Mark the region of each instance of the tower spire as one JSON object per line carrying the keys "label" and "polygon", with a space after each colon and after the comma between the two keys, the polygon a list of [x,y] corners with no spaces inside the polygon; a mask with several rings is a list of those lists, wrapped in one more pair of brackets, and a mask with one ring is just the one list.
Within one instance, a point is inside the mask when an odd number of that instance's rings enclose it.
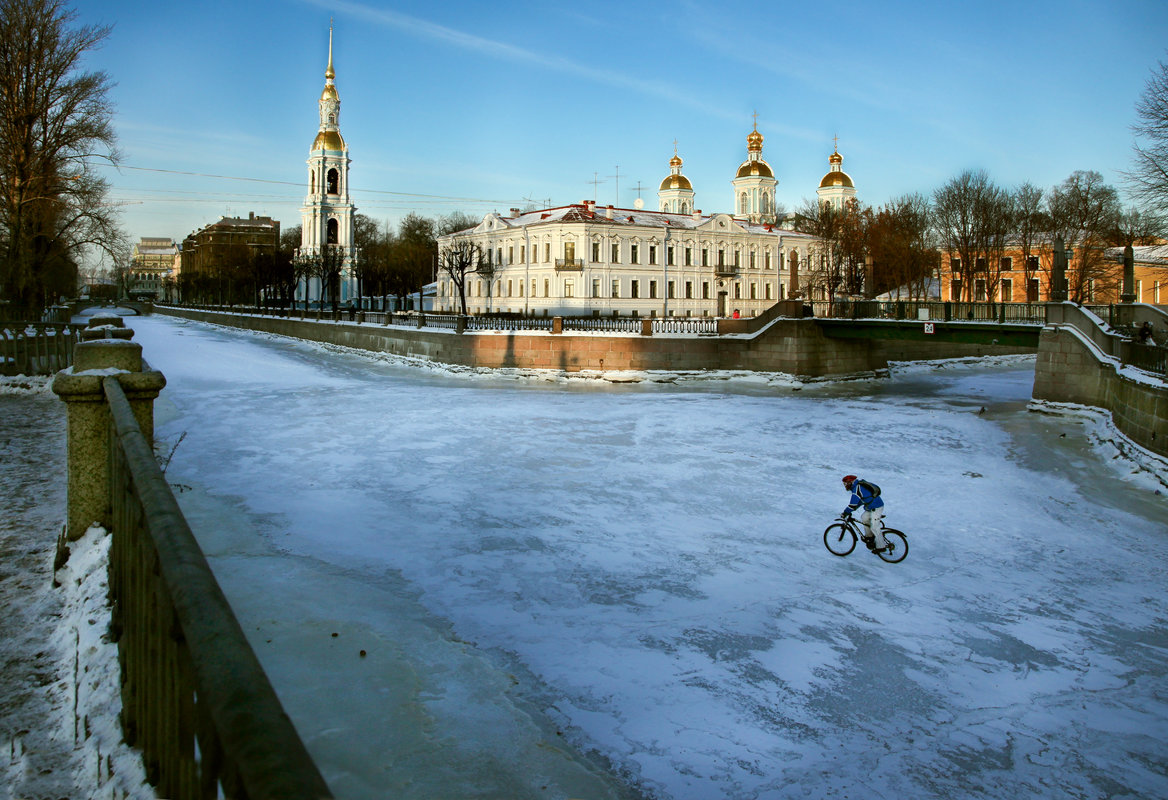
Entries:
{"label": "tower spire", "polygon": [[335,77],[335,73],[333,65],[333,22],[330,18],[329,44],[328,55],[328,61],[325,75],[327,83],[331,84]]}

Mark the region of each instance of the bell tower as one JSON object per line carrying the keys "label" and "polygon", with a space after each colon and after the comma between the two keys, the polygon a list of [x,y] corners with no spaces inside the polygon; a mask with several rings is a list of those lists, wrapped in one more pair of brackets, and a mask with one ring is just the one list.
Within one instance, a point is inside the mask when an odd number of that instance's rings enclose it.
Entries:
{"label": "bell tower", "polygon": [[757,113],[754,113],[754,128],[747,138],[748,149],[747,158],[740,166],[733,181],[735,216],[757,223],[772,223],[776,221],[775,209],[777,180],[771,167],[762,157],[763,136],[757,129]]}
{"label": "bell tower", "polygon": [[356,257],[353,221],[355,210],[349,195],[349,149],[339,130],[340,101],[335,84],[335,73],[333,63],[333,30],[330,22],[328,57],[324,87],[319,100],[319,129],[311,148],[308,160],[308,193],[301,209],[302,223],[302,239],[296,258],[317,263],[334,258],[340,274],[338,285],[321,289],[319,275],[303,279],[299,299],[346,302],[355,298],[357,288],[353,268]]}

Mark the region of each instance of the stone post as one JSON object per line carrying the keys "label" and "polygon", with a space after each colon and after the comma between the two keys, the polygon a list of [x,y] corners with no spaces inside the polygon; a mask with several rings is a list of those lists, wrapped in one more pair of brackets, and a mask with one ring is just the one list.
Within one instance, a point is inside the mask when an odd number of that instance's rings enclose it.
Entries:
{"label": "stone post", "polygon": [[110,523],[110,450],[111,446],[110,413],[102,385],[104,378],[115,375],[127,396],[139,425],[148,443],[153,446],[153,402],[165,384],[165,377],[159,372],[144,368],[141,345],[124,338],[105,338],[79,342],[74,350],[74,366],[56,374],[51,389],[66,403],[67,437],[67,497],[66,538],[76,541],[94,521],[108,527]]}
{"label": "stone post", "polygon": [[1064,242],[1061,236],[1055,238],[1051,273],[1050,300],[1054,302],[1066,302],[1068,297],[1066,271],[1067,267]]}
{"label": "stone post", "polygon": [[1123,265],[1123,289],[1120,299],[1121,303],[1129,304],[1136,301],[1134,273],[1134,254],[1132,246],[1129,244],[1124,248]]}

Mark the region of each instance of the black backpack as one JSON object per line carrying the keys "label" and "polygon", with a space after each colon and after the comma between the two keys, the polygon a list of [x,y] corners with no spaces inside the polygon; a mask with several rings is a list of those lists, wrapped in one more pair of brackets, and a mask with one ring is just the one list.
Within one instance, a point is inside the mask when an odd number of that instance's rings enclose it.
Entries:
{"label": "black backpack", "polygon": [[867,488],[873,497],[879,497],[881,493],[881,490],[879,486],[867,480],[859,479],[855,482]]}

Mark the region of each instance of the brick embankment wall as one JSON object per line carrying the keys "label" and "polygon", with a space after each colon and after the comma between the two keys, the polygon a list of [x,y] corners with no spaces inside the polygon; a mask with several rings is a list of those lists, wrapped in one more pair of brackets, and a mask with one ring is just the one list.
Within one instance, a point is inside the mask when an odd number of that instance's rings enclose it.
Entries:
{"label": "brick embankment wall", "polygon": [[1139,379],[1122,373],[1115,360],[1105,356],[1082,335],[1069,327],[1046,327],[1041,334],[1033,395],[1035,399],[1095,406],[1109,411],[1116,426],[1123,434],[1139,445],[1161,456],[1168,456],[1168,384],[1156,378]]}
{"label": "brick embankment wall", "polygon": [[933,359],[1027,351],[1023,349],[948,343],[924,343],[836,339],[825,336],[814,319],[777,319],[730,335],[691,337],[551,333],[545,332],[468,332],[460,334],[444,329],[345,323],[321,323],[265,316],[227,314],[159,306],[158,313],[321,342],[471,367],[549,369],[571,372],[585,370],[663,370],[667,371],[746,370],[784,373],[806,377],[855,374],[886,368],[889,360]]}

